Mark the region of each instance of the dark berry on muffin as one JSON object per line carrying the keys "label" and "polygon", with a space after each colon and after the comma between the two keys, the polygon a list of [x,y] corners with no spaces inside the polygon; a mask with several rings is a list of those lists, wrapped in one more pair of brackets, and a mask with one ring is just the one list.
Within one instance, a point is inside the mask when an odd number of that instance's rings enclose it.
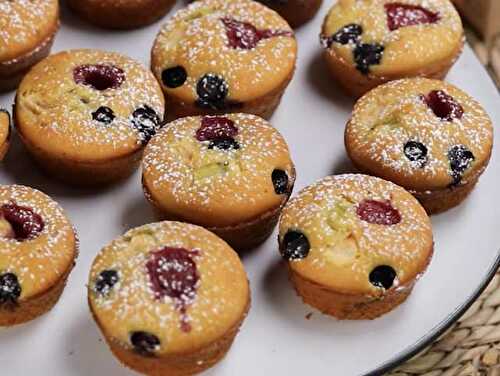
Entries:
{"label": "dark berry on muffin", "polygon": [[103,106],[102,106],[92,113],[92,119],[105,124],[110,124],[115,118],[114,112],[111,108]]}
{"label": "dark berry on muffin", "polygon": [[464,145],[455,145],[449,150],[448,154],[448,158],[450,162],[451,174],[453,180],[453,184],[459,184],[462,178],[462,175],[471,165],[475,158],[474,154]]}
{"label": "dark berry on muffin", "polygon": [[408,160],[415,162],[415,165],[421,168],[424,167],[427,162],[428,158],[428,150],[426,146],[420,142],[416,141],[408,141],[404,146],[404,153]]}
{"label": "dark berry on muffin", "polygon": [[156,335],[143,331],[136,331],[131,333],[130,340],[134,348],[134,351],[143,356],[154,356],[154,352],[158,349],[160,345],[160,341]]}
{"label": "dark berry on muffin", "polygon": [[369,279],[370,283],[378,287],[386,289],[390,289],[393,285],[397,275],[395,271],[391,266],[385,265],[380,265],[375,268],[370,272]]}
{"label": "dark berry on muffin", "polygon": [[215,110],[223,110],[225,107],[225,100],[228,95],[229,88],[225,80],[221,77],[212,73],[208,73],[199,79],[196,89],[198,97],[197,103],[201,108],[209,108]]}
{"label": "dark berry on muffin", "polygon": [[182,86],[185,82],[187,78],[187,73],[184,67],[180,66],[175,66],[166,69],[162,71],[162,76],[161,74],[162,81],[165,86],[169,88],[176,88]]}
{"label": "dark berry on muffin", "polygon": [[271,176],[272,179],[275,192],[279,195],[284,194],[288,192],[288,185],[289,181],[287,173],[283,170],[279,169],[274,169]]}
{"label": "dark berry on muffin", "polygon": [[381,62],[385,48],[381,45],[376,43],[364,43],[356,46],[353,52],[354,54],[354,60],[356,64],[356,68],[363,74],[368,74],[370,70],[370,65],[377,65]]}
{"label": "dark berry on muffin", "polygon": [[135,128],[139,132],[142,142],[146,143],[156,134],[157,130],[160,126],[160,119],[155,110],[147,105],[143,105],[134,111],[132,115],[132,123]]}
{"label": "dark berry on muffin", "polygon": [[280,245],[280,251],[283,258],[287,260],[297,260],[305,258],[309,254],[310,248],[310,244],[308,238],[302,232],[295,230],[289,230],[285,235]]}
{"label": "dark berry on muffin", "polygon": [[334,34],[331,37],[327,38],[327,47],[330,47],[331,43],[336,42],[345,45],[351,43],[358,43],[363,32],[362,26],[358,24],[353,23],[344,26]]}
{"label": "dark berry on muffin", "polygon": [[16,275],[12,273],[5,273],[0,275],[0,306],[4,304],[15,304],[20,295],[22,290]]}
{"label": "dark berry on muffin", "polygon": [[109,294],[108,293],[119,280],[119,276],[117,270],[105,270],[100,273],[95,282],[95,291],[100,294],[103,295]]}

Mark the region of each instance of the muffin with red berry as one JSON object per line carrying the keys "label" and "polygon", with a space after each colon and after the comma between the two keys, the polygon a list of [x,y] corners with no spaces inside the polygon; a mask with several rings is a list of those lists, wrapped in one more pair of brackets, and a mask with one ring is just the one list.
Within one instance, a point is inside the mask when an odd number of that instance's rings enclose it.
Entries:
{"label": "muffin with red berry", "polygon": [[88,21],[96,25],[104,28],[121,29],[129,29],[141,27],[152,23],[164,16],[171,8],[175,4],[176,0],[67,0],[70,7]]}
{"label": "muffin with red berry", "polygon": [[152,74],[138,62],[117,53],[94,50],[71,50],[52,55],[35,66],[24,78],[18,90],[15,108],[15,125],[24,144],[42,168],[52,175],[68,183],[79,185],[98,185],[112,182],[127,176],[138,166],[144,146],[162,125],[164,110],[164,98],[160,87]]}
{"label": "muffin with red berry", "polygon": [[259,1],[277,12],[293,27],[298,27],[305,23],[314,17],[322,4],[322,0],[259,0]]}
{"label": "muffin with red berry", "polygon": [[248,114],[229,114],[224,116],[203,116],[181,118],[171,123],[155,136],[146,149],[143,164],[143,185],[146,196],[163,218],[180,220],[203,226],[217,234],[238,250],[253,248],[264,241],[270,234],[275,226],[282,208],[290,196],[295,180],[295,171],[286,142],[277,130],[264,120],[256,116]]}
{"label": "muffin with red berry", "polygon": [[192,375],[212,367],[225,356],[247,314],[250,304],[250,291],[246,274],[238,255],[222,240],[210,232],[198,226],[177,222],[160,222],[132,229],[104,248],[95,259],[91,268],[88,286],[88,301],[93,316],[115,356],[125,365],[141,373],[154,376],[167,375]]}
{"label": "muffin with red berry", "polygon": [[351,118],[347,125],[345,133],[345,141],[347,152],[354,163],[361,171],[390,180],[402,186],[414,194],[428,212],[432,214],[444,211],[461,203],[472,190],[488,164],[491,155],[493,142],[493,130],[491,120],[480,104],[455,86],[441,81],[421,78],[415,78],[395,81],[378,87],[361,98],[356,104]]}
{"label": "muffin with red berry", "polygon": [[393,183],[374,177],[358,174],[348,174],[327,177],[302,190],[284,209],[279,226],[279,246],[281,255],[287,262],[291,281],[304,302],[327,314],[343,319],[374,319],[392,310],[407,299],[417,281],[427,268],[433,253],[433,237],[430,220],[422,207],[410,193]]}
{"label": "muffin with red berry", "polygon": [[17,86],[25,73],[35,64],[48,55],[59,27],[59,2],[55,0],[18,0],[14,1],[2,0],[0,6],[0,91],[5,91],[13,89]]}
{"label": "muffin with red berry", "polygon": [[165,93],[169,111],[176,118],[181,116],[240,112],[251,113],[267,118],[273,113],[293,75],[297,54],[297,45],[292,29],[278,14],[261,4],[250,0],[204,0],[194,2],[174,15],[162,29],[157,37],[152,50],[152,69]]}
{"label": "muffin with red berry", "polygon": [[77,254],[77,241],[74,229],[60,206],[45,194],[31,188],[15,185],[0,185],[0,326],[11,326],[29,321],[49,311],[59,299],[75,261]]}
{"label": "muffin with red berry", "polygon": [[10,122],[10,116],[7,111],[0,108],[0,161],[3,159],[8,150],[10,142],[11,127]]}
{"label": "muffin with red berry", "polygon": [[351,95],[358,97],[382,83],[401,78],[418,76],[441,79],[445,76],[461,53],[464,39],[461,19],[450,0],[367,0],[363,1],[351,0],[344,0],[336,3],[325,18],[321,34],[321,40],[325,50],[324,54],[330,71],[337,82]]}

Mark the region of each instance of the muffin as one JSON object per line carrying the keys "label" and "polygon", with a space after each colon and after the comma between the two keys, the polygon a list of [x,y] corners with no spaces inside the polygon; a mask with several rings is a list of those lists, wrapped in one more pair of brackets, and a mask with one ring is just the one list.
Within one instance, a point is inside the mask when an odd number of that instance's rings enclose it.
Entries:
{"label": "muffin", "polygon": [[229,114],[224,116],[185,117],[172,122],[154,137],[145,152],[143,166],[143,185],[146,196],[162,217],[193,223],[207,228],[221,237],[239,251],[252,248],[263,242],[270,234],[276,225],[280,212],[291,194],[295,180],[295,171],[286,142],[277,130],[261,118],[248,114]]}
{"label": "muffin", "polygon": [[396,81],[379,86],[361,98],[356,104],[351,118],[347,125],[345,133],[345,142],[347,153],[357,168],[363,172],[389,180],[409,190],[421,203],[429,214],[442,212],[461,203],[473,189],[488,164],[492,152],[493,132],[491,121],[483,108],[475,100],[453,85],[440,81],[421,78],[413,78]]}
{"label": "muffin", "polygon": [[408,77],[420,76],[430,78],[442,79],[460,55],[464,41],[461,19],[450,0],[367,0],[363,1],[351,0],[344,0],[336,3],[331,9],[325,19],[322,30],[321,39],[327,64],[335,80],[351,95],[358,97],[375,87],[388,81]]}
{"label": "muffin", "polygon": [[152,51],[152,69],[164,91],[170,115],[175,118],[191,115],[218,114],[233,112],[251,113],[266,118],[270,117],[280,100],[293,75],[297,56],[297,45],[292,29],[278,14],[261,4],[248,0],[204,0],[194,2],[174,15],[162,29],[156,39]]}
{"label": "muffin", "polygon": [[293,27],[298,27],[305,23],[314,17],[322,4],[322,0],[259,0],[260,2],[273,9],[277,12]]}
{"label": "muffin", "polygon": [[36,63],[46,57],[49,53],[59,26],[59,5],[57,0],[18,0],[14,1],[0,0],[0,91],[6,91],[16,88],[25,73]]}
{"label": "muffin", "polygon": [[126,29],[136,28],[150,24],[164,16],[171,8],[175,4],[175,0],[67,0],[70,7],[88,21],[103,28]]}
{"label": "muffin", "polygon": [[407,299],[415,283],[424,272],[433,254],[433,238],[430,220],[425,211],[412,195],[399,186],[381,179],[359,174],[347,174],[327,177],[304,189],[284,208],[279,227],[279,244],[281,255],[287,261],[290,279],[303,301],[326,314],[342,319],[374,319],[390,311]]}
{"label": "muffin", "polygon": [[24,78],[18,90],[15,103],[15,124],[22,140],[28,150],[43,169],[55,177],[72,184],[81,185],[98,185],[112,182],[127,176],[138,166],[144,146],[161,126],[164,112],[164,101],[161,89],[154,77],[145,67],[129,58],[115,53],[96,50],[73,50],[52,55],[35,66]]}
{"label": "muffin", "polygon": [[41,192],[28,187],[13,185],[0,185],[0,326],[11,326],[29,321],[49,311],[59,299],[77,257],[77,240],[75,232],[63,209],[49,197]]}
{"label": "muffin", "polygon": [[154,376],[167,375],[178,376],[195,374],[211,367],[222,359],[229,349],[250,307],[250,292],[247,277],[238,255],[222,240],[205,229],[194,225],[177,222],[160,222],[132,229],[104,248],[95,259],[91,269],[88,287],[89,306],[94,317],[114,355],[125,365],[141,373]]}
{"label": "muffin", "polygon": [[7,111],[0,108],[0,161],[3,159],[8,150],[10,143],[11,128],[10,125],[10,116]]}

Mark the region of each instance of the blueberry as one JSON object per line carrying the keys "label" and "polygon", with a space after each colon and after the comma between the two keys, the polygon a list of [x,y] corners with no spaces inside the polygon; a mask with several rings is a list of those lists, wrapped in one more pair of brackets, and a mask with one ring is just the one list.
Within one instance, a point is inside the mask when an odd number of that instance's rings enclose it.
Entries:
{"label": "blueberry", "polygon": [[215,139],[211,141],[207,149],[211,149],[216,148],[222,150],[227,150],[232,149],[236,150],[240,148],[240,146],[237,141],[232,138],[222,138],[218,139]]}
{"label": "blueberry", "polygon": [[427,159],[428,150],[426,146],[419,142],[415,141],[408,141],[404,146],[404,153],[407,158],[411,161],[415,163],[418,167],[423,168],[427,162],[428,158]]}
{"label": "blueberry", "polygon": [[458,184],[461,180],[463,172],[469,168],[475,159],[474,155],[466,146],[462,145],[454,145],[448,152],[448,158],[450,162],[451,174],[453,180],[453,184]]}
{"label": "blueberry", "polygon": [[380,265],[372,270],[369,276],[369,280],[371,284],[377,287],[386,289],[390,289],[393,285],[395,279],[396,279],[397,275],[394,269],[390,266],[384,265]]}
{"label": "blueberry", "polygon": [[354,55],[354,60],[356,64],[356,68],[363,74],[368,74],[371,65],[377,65],[381,62],[383,55],[384,50],[384,46],[377,44],[358,44],[353,51]]}
{"label": "blueberry", "polygon": [[16,275],[12,273],[5,273],[0,275],[0,305],[5,304],[16,304],[17,300],[21,294],[21,290],[22,290]]}
{"label": "blueberry", "polygon": [[92,119],[105,124],[109,124],[114,120],[115,116],[113,110],[108,107],[102,106],[92,113]]}
{"label": "blueberry", "polygon": [[155,110],[147,105],[143,105],[134,111],[132,115],[132,123],[133,125],[139,133],[143,143],[147,143],[156,133],[158,128],[160,128],[160,119]]}
{"label": "blueberry", "polygon": [[204,108],[209,108],[213,110],[222,110],[226,107],[224,102],[228,94],[229,88],[225,80],[221,77],[213,73],[209,73],[205,75],[198,81],[196,89],[198,95],[197,106]]}
{"label": "blueberry", "polygon": [[287,174],[284,170],[278,169],[274,169],[271,176],[275,192],[278,195],[284,194],[288,192],[288,185],[289,179]]}
{"label": "blueberry", "polygon": [[153,356],[155,351],[160,347],[160,341],[158,337],[150,333],[143,331],[133,331],[130,336],[130,340],[134,348],[134,351],[141,355],[146,356]]}
{"label": "blueberry", "polygon": [[363,29],[361,25],[352,23],[354,24],[349,24],[344,26],[329,38],[329,47],[333,41],[334,42],[344,45],[351,43],[357,43],[360,39],[362,32],[363,34]]}
{"label": "blueberry", "polygon": [[280,251],[283,258],[287,260],[299,260],[305,258],[308,254],[310,250],[310,244],[307,238],[303,233],[299,231],[289,230],[285,235],[280,245]]}
{"label": "blueberry", "polygon": [[103,270],[98,276],[95,282],[95,288],[94,286],[96,292],[102,295],[106,295],[113,287],[119,280],[119,276],[117,270]]}
{"label": "blueberry", "polygon": [[187,78],[187,73],[184,67],[180,66],[176,66],[163,70],[161,78],[165,86],[169,88],[176,88],[182,86],[185,82]]}

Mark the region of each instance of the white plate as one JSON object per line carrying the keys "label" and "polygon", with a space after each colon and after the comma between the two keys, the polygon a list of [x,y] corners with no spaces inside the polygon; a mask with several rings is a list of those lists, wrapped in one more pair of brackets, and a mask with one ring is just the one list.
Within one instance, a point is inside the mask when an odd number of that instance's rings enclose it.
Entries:
{"label": "white plate", "polygon": [[[499,162],[495,150],[489,167],[472,195],[460,207],[433,218],[436,245],[434,258],[428,270],[407,302],[393,312],[375,321],[343,322],[324,316],[301,302],[289,284],[277,250],[276,235],[272,236],[260,249],[243,257],[251,283],[253,298],[251,311],[227,358],[206,374],[213,375],[339,375],[381,374],[380,366],[391,367],[422,347],[454,321],[459,313],[470,303],[491,276],[497,262],[500,239],[500,200],[497,192],[500,185]],[[25,184],[43,190],[62,204],[76,226],[81,240],[81,253],[61,300],[50,313],[28,324],[0,331],[0,373],[7,376],[42,375],[128,375],[133,373],[120,366],[108,349],[90,316],[86,301],[87,274],[93,258],[102,246],[129,228],[153,221],[153,216],[142,195],[138,173],[119,186],[105,190],[91,192],[66,188],[41,175],[16,141],[0,171],[0,182]],[[272,122],[283,134],[289,143],[298,173],[295,192],[323,176],[352,170],[344,152],[343,139],[344,126],[353,103],[331,83],[321,59],[318,37],[321,21],[332,1],[326,1],[316,19],[298,31],[299,57],[296,74]],[[64,10],[62,27],[56,40],[54,51],[84,47],[99,48],[118,51],[149,64],[149,52],[159,24],[132,32],[112,32],[94,29]],[[487,110],[496,125],[500,123],[499,97],[494,85],[470,50],[466,49],[447,79],[478,99]],[[0,96],[0,105],[10,107],[14,97],[13,93]],[[310,312],[314,312],[309,321],[304,317]],[[499,143],[497,131],[494,142]]]}

